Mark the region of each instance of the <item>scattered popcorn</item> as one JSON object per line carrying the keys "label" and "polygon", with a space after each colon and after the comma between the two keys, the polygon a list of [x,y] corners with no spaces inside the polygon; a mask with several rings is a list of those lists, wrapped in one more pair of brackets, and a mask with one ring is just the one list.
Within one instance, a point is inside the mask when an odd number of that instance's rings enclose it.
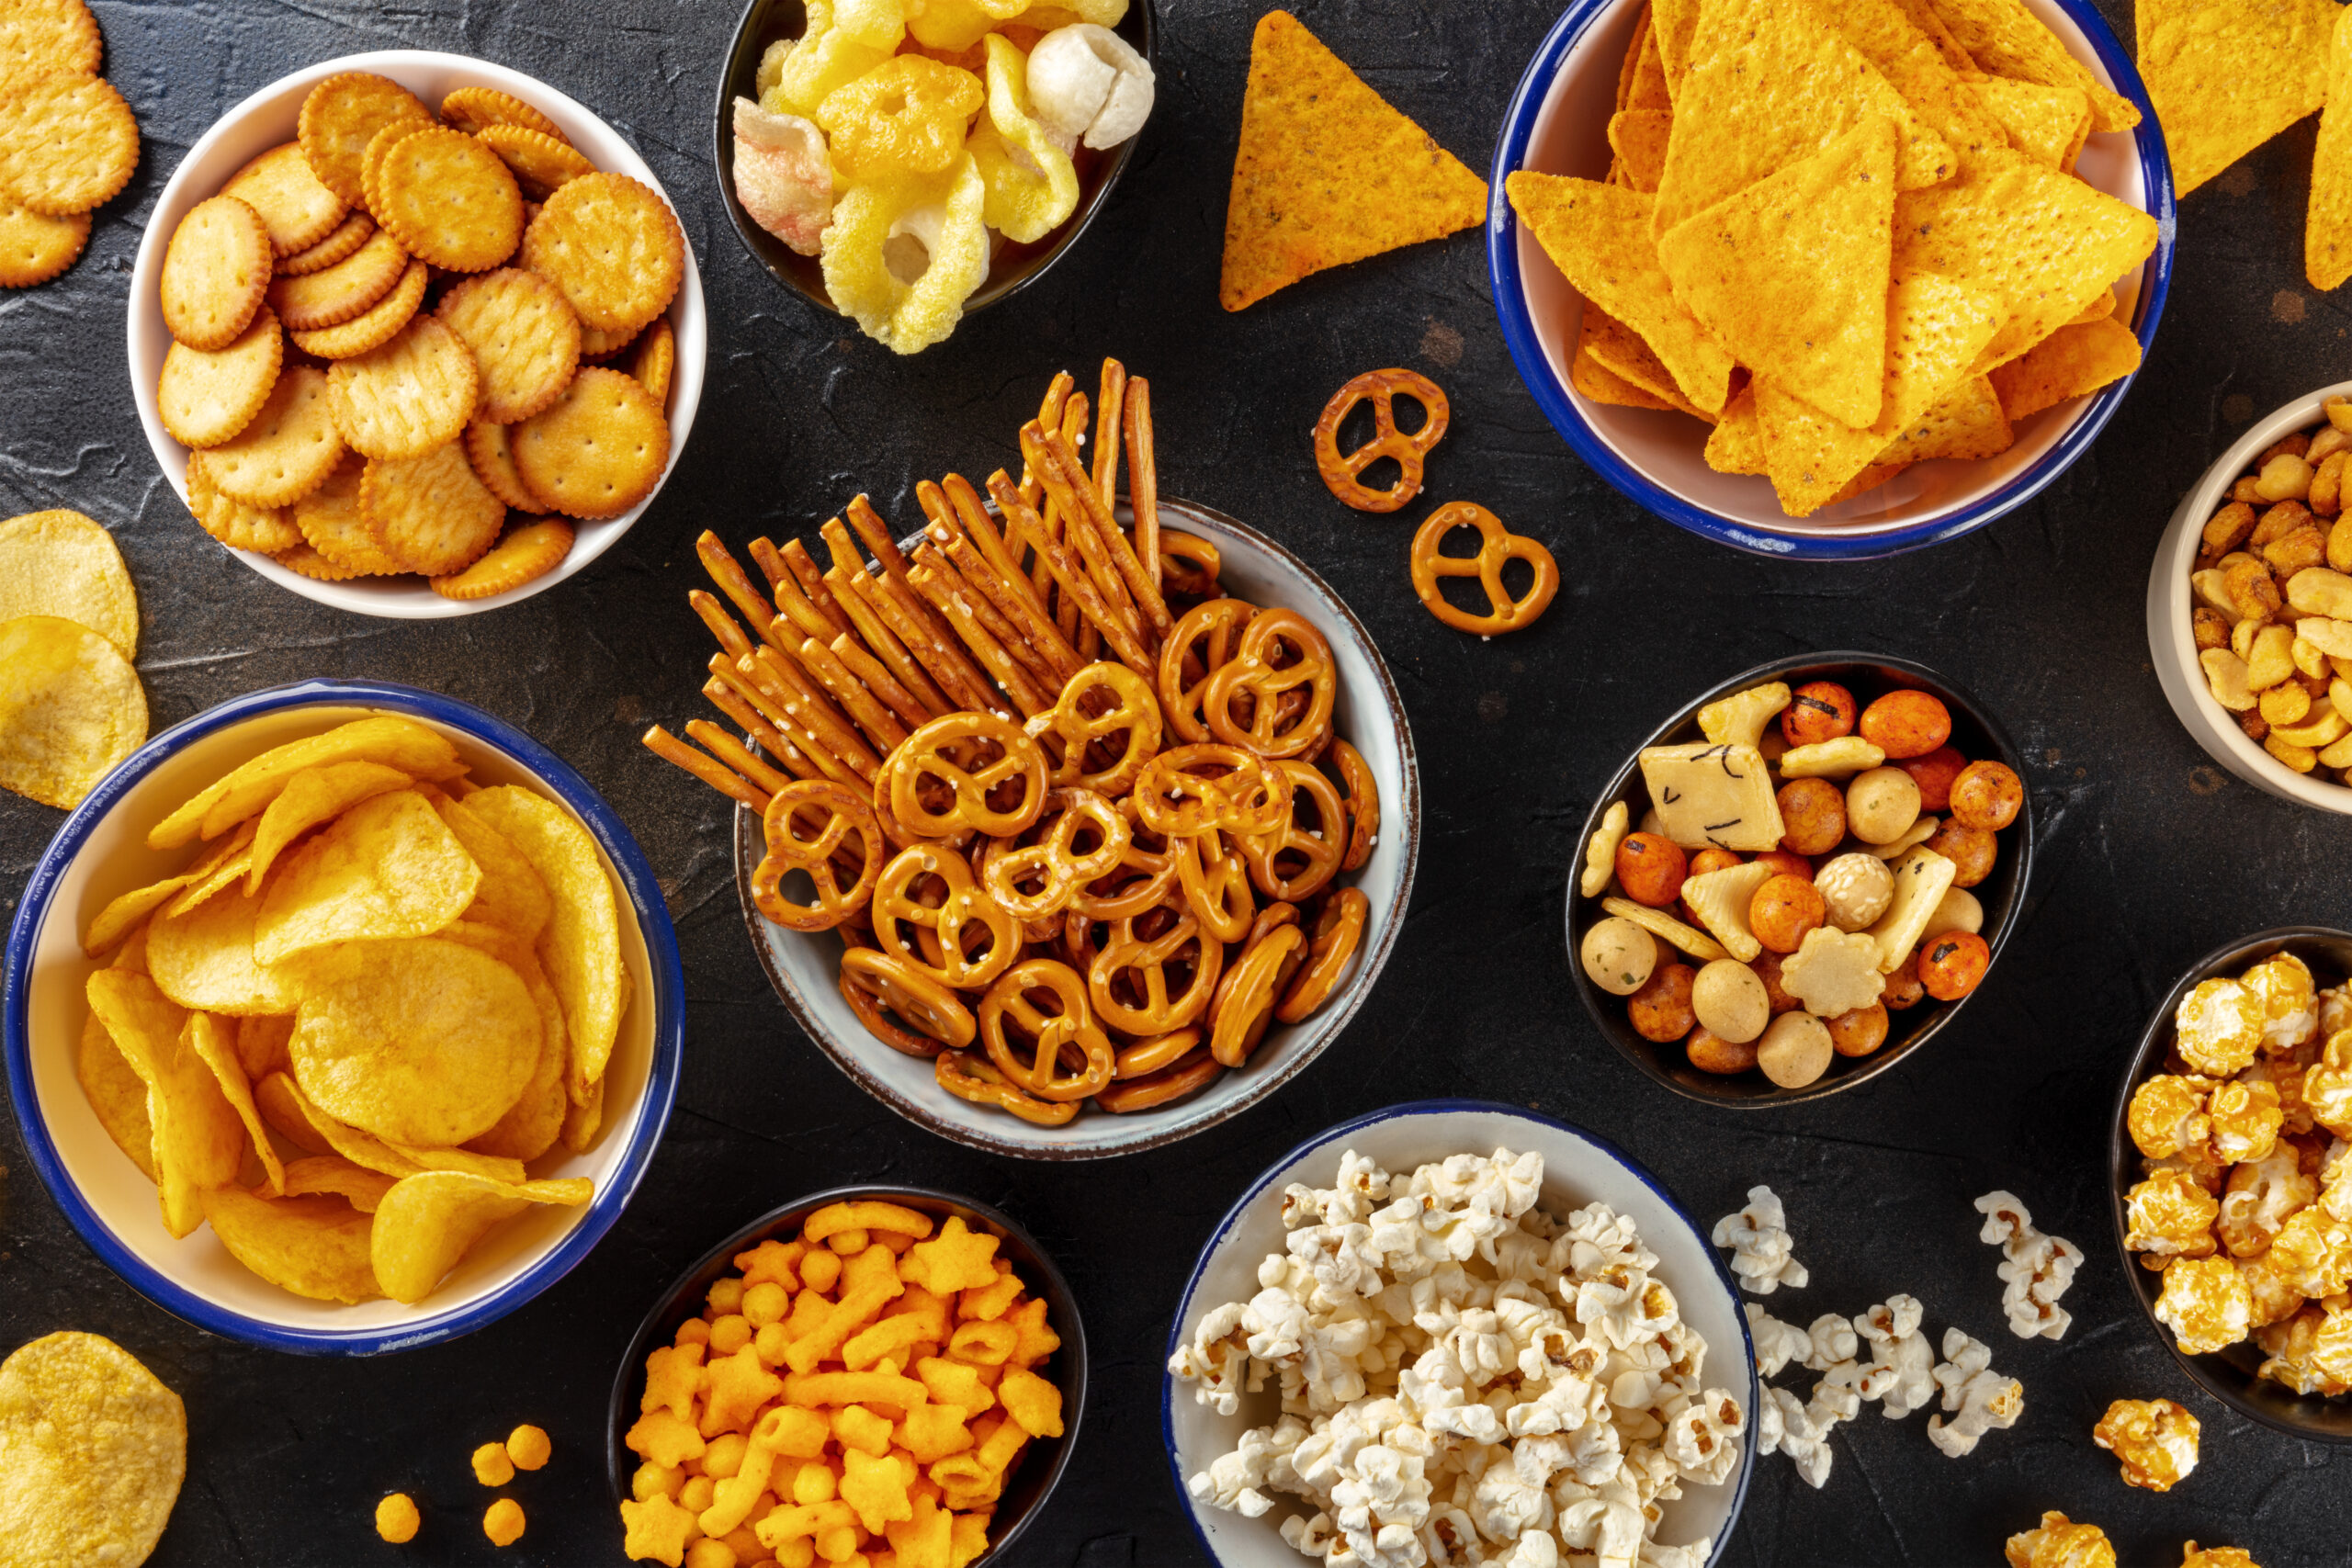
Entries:
{"label": "scattered popcorn", "polygon": [[2010,1537],[2004,1547],[2009,1568],[2116,1568],[2116,1552],[2101,1529],[2095,1525],[2073,1523],[2063,1512],[2046,1511],[2038,1528]]}
{"label": "scattered popcorn", "polygon": [[2250,1554],[2242,1549],[2232,1547],[2200,1549],[2193,1540],[2183,1543],[2184,1559],[2180,1568],[2260,1568]]}
{"label": "scattered popcorn", "polygon": [[1784,1284],[1792,1289],[1806,1285],[1809,1272],[1793,1257],[1792,1236],[1787,1229],[1783,1204],[1768,1185],[1750,1188],[1747,1207],[1718,1221],[1713,1232],[1713,1246],[1733,1249],[1731,1269],[1747,1291],[1767,1296]]}
{"label": "scattered popcorn", "polygon": [[[1352,1568],[1703,1568],[1713,1542],[1666,1547],[1652,1540],[1662,1503],[1690,1484],[1719,1485],[1736,1470],[1748,1418],[1736,1394],[1702,1382],[1707,1344],[1688,1326],[1632,1221],[1596,1202],[1557,1222],[1534,1206],[1543,1177],[1541,1156],[1499,1150],[1490,1156],[1462,1155],[1395,1177],[1349,1151],[1330,1189],[1292,1184],[1282,1195],[1286,1247],[1261,1263],[1257,1296],[1212,1309],[1168,1365],[1202,1402],[1232,1415],[1243,1395],[1272,1386],[1280,1393],[1281,1419],[1253,1429],[1186,1483],[1202,1504],[1255,1517],[1270,1512],[1279,1492],[1303,1499],[1306,1509],[1280,1521],[1281,1537],[1302,1555]],[[1796,1356],[1812,1341],[1783,1325]]]}
{"label": "scattered popcorn", "polygon": [[2022,1383],[1991,1371],[1989,1348],[1955,1327],[1946,1329],[1942,1343],[1944,1361],[1934,1368],[1932,1378],[1942,1393],[1941,1411],[1955,1417],[1948,1423],[1940,1414],[1928,1422],[1928,1438],[1948,1457],[1958,1458],[1972,1453],[1984,1431],[2012,1427],[2024,1410]]}
{"label": "scattered popcorn", "polygon": [[1828,1388],[1825,1382],[1809,1404],[1801,1404],[1794,1393],[1782,1388],[1765,1388],[1758,1422],[1757,1442],[1759,1454],[1782,1453],[1791,1459],[1802,1479],[1817,1491],[1826,1483],[1834,1456],[1827,1443],[1828,1433],[1841,1420],[1851,1419],[1860,1404],[1851,1389]]}
{"label": "scattered popcorn", "polygon": [[2200,1425],[2192,1414],[2174,1401],[2160,1398],[2149,1401],[2120,1399],[2114,1401],[2093,1430],[2094,1443],[2115,1453],[2121,1464],[2121,1477],[2127,1485],[2165,1493],[2196,1469]]}
{"label": "scattered popcorn", "polygon": [[1871,1347],[1871,1359],[1863,1365],[1855,1388],[1863,1400],[1881,1403],[1883,1416],[1897,1420],[1927,1405],[1935,1396],[1932,1352],[1919,1329],[1924,1311],[1919,1301],[1906,1294],[1898,1294],[1853,1319],[1854,1331]]}
{"label": "scattered popcorn", "polygon": [[1804,1365],[1813,1353],[1813,1342],[1807,1332],[1772,1317],[1756,1303],[1746,1303],[1744,1306],[1759,1376],[1772,1378],[1792,1360]]}
{"label": "scattered popcorn", "polygon": [[1986,1216],[1979,1239],[2003,1247],[2004,1261],[1996,1270],[2004,1282],[2003,1304],[2012,1334],[2019,1337],[2062,1338],[2071,1324],[2071,1315],[2056,1304],[2072,1282],[2084,1256],[2073,1243],[2037,1231],[2024,1205],[2006,1190],[1995,1190],[1977,1199],[1973,1206]]}

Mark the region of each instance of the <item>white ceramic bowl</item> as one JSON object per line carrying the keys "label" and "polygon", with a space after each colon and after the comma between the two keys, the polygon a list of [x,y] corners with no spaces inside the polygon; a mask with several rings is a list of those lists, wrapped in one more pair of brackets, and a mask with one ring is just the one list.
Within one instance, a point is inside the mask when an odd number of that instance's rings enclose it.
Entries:
{"label": "white ceramic bowl", "polygon": [[[1581,457],[1617,490],[1669,522],[1747,551],[1801,558],[1853,559],[1889,555],[1967,533],[2025,503],[2086,448],[2124,395],[2130,378],[2023,421],[2010,450],[1989,460],[1918,463],[1876,491],[1800,519],[1783,515],[1768,479],[1715,473],[1702,459],[1707,427],[1683,414],[1595,404],[1569,386],[1568,367],[1579,341],[1582,299],[1517,219],[1504,192],[1508,175],[1521,169],[1602,179],[1611,161],[1607,134],[1622,61],[1644,9],[1638,0],[1573,0],[1531,62],[1504,119],[1492,172],[1487,239],[1492,292],[1511,355],[1541,408]],[[2173,250],[2173,194],[2161,131],[2128,56],[2088,0],[2024,0],[2093,74],[2138,104],[2144,118],[2135,132],[2092,135],[2075,171],[2091,185],[2157,217],[2160,236],[2154,255],[2120,282],[2117,318],[2151,344],[2165,293]]]}
{"label": "white ceramic bowl", "polygon": [[[370,1354],[413,1348],[469,1332],[520,1306],[576,1265],[618,1217],[646,1169],[672,1108],[683,1054],[684,987],[675,939],[655,874],[618,818],[570,766],[513,728],[462,703],[404,686],[321,681],[252,694],[207,711],[156,738],[107,777],[64,825],[31,876],[8,938],[1,1027],[11,1095],[27,1151],[58,1204],[92,1248],[141,1294],[198,1326],[264,1347],[307,1353]],[[591,1178],[595,1196],[581,1209],[540,1205],[493,1230],[422,1303],[381,1300],[352,1306],[304,1300],[266,1282],[234,1260],[208,1226],[176,1240],[163,1228],[154,1188],[105,1133],[76,1079],[75,1052],[87,1009],[84,984],[98,964],[83,954],[79,934],[111,897],[175,872],[189,852],[148,851],[147,829],[206,784],[265,750],[375,713],[396,713],[447,735],[481,784],[529,786],[566,806],[595,839],[619,895],[622,957],[635,986],[607,1073],[602,1135],[584,1156],[556,1150],[534,1164],[535,1176]]]}
{"label": "white ceramic bowl", "polygon": [[[261,152],[295,139],[301,104],[316,83],[344,72],[371,72],[397,81],[432,106],[460,86],[488,86],[519,97],[546,114],[598,169],[628,175],[657,190],[676,212],[679,206],[631,145],[585,107],[554,88],[506,67],[460,55],[418,50],[388,50],[330,60],[282,77],[226,111],[196,142],[165,184],[141,243],[130,284],[127,331],[130,378],[139,415],[153,456],[175,492],[185,503],[187,451],[163,426],[156,406],[155,387],[171,338],[162,320],[158,288],[161,265],[171,236],[188,209],[214,194],[239,167]],[[289,592],[340,609],[389,618],[426,619],[469,615],[517,602],[559,584],[611,547],[656,500],[685,446],[696,413],[707,357],[705,301],[690,240],[685,248],[684,279],[668,312],[676,339],[676,363],[667,409],[671,433],[670,467],[647,500],[615,519],[574,523],[576,544],[559,568],[507,593],[465,603],[443,598],[416,578],[314,581],[253,552],[233,552],[246,565]]]}
{"label": "white ceramic bowl", "polygon": [[2169,704],[2185,728],[2213,759],[2242,780],[2277,796],[2326,811],[2352,815],[2352,791],[2318,771],[2300,775],[2278,761],[2239,728],[2235,717],[2213,697],[2199,660],[2192,629],[2193,593],[2188,579],[2200,546],[2202,526],[2223,503],[2229,491],[2264,449],[2290,434],[2326,423],[2322,408],[2330,397],[2352,396],[2352,382],[2342,382],[2307,393],[2256,423],[2212,466],[2182,500],[2154,550],[2146,596],[2146,626],[2153,663]]}
{"label": "white ceramic bowl", "polygon": [[837,987],[842,943],[830,933],[808,935],[782,929],[759,915],[751,898],[751,876],[764,851],[761,818],[743,807],[737,810],[737,878],[746,926],[772,983],[805,1032],[861,1087],[914,1122],[956,1142],[1001,1154],[1041,1159],[1080,1159],[1127,1154],[1170,1143],[1232,1116],[1271,1093],[1306,1066],[1346,1025],[1369,991],[1404,921],[1419,845],[1420,811],[1417,761],[1404,707],[1369,633],[1342,601],[1295,555],[1262,534],[1193,502],[1161,498],[1162,522],[1212,540],[1222,553],[1221,581],[1229,593],[1264,606],[1286,606],[1306,615],[1331,645],[1340,677],[1333,722],[1374,770],[1380,795],[1381,824],[1373,853],[1363,867],[1338,879],[1364,892],[1371,905],[1358,955],[1343,982],[1320,1010],[1296,1025],[1273,1024],[1243,1067],[1224,1073],[1204,1090],[1151,1111],[1115,1115],[1089,1108],[1062,1127],[1037,1126],[995,1108],[962,1101],[936,1085],[932,1061],[899,1053],[867,1032]]}
{"label": "white ceramic bowl", "polygon": [[[1459,1153],[1537,1152],[1545,1164],[1539,1206],[1557,1219],[1597,1199],[1633,1219],[1645,1246],[1660,1258],[1656,1277],[1674,1292],[1682,1316],[1708,1343],[1702,1374],[1705,1386],[1729,1388],[1741,1398],[1751,1422],[1736,1471],[1717,1486],[1685,1485],[1681,1499],[1665,1504],[1657,1540],[1684,1545],[1708,1536],[1716,1542],[1709,1564],[1722,1562],[1754,1468],[1753,1420],[1759,1395],[1752,1346],[1733,1280],[1700,1226],[1658,1180],[1620,1151],[1588,1132],[1527,1111],[1483,1101],[1435,1100],[1391,1107],[1339,1125],[1301,1145],[1261,1176],[1227,1213],[1204,1249],[1174,1316],[1166,1356],[1190,1342],[1198,1321],[1219,1305],[1256,1295],[1260,1261],[1285,1249],[1280,1195],[1289,1182],[1329,1187],[1343,1152],[1351,1149],[1396,1175]],[[1185,1492],[1185,1480],[1236,1446],[1242,1433],[1280,1417],[1276,1390],[1244,1396],[1238,1413],[1226,1416],[1195,1401],[1192,1386],[1163,1377],[1163,1439],[1191,1521],[1212,1558],[1226,1568],[1295,1568],[1301,1558],[1277,1533],[1282,1517],[1301,1511],[1291,1494],[1274,1493],[1275,1511],[1255,1519],[1205,1506]]]}

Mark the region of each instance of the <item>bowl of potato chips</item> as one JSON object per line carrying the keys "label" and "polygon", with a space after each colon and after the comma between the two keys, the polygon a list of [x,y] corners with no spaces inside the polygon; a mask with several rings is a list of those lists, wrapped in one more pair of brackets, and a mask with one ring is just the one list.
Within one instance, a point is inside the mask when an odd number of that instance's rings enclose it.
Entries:
{"label": "bowl of potato chips", "polygon": [[668,1120],[683,1045],[683,987],[674,937],[654,874],[622,822],[573,770],[518,730],[465,704],[405,686],[318,680],[223,703],[159,736],[108,776],[66,823],[33,873],[9,933],[1,1032],[20,1133],[50,1192],[93,1249],[139,1292],[195,1325],[251,1343],[303,1353],[371,1354],[431,1343],[481,1327],[529,1300],[583,1258],[628,1203]]}
{"label": "bowl of potato chips", "polygon": [[2163,135],[2130,59],[2088,0],[1576,0],[1535,53],[1506,116],[1493,167],[1488,270],[1508,346],[1539,406],[1582,458],[1621,492],[1673,524],[1755,554],[1831,560],[1878,558],[1972,532],[2025,503],[2083,454],[2115,410],[2154,333],[2172,265],[2172,189]]}

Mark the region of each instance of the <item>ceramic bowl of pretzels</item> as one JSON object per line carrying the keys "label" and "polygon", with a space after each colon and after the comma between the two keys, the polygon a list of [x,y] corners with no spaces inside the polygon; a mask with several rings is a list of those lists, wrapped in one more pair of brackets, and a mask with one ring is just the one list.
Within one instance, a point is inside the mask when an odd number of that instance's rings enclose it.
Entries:
{"label": "ceramic bowl of pretzels", "polygon": [[755,946],[778,993],[808,1033],[859,1085],[944,1137],[1021,1157],[1080,1158],[1132,1152],[1181,1138],[1255,1103],[1305,1066],[1339,1032],[1367,994],[1403,920],[1419,841],[1419,782],[1409,729],[1394,685],[1363,624],[1295,555],[1242,523],[1159,493],[1148,384],[1110,361],[1092,398],[1061,375],[1019,437],[1018,462],[977,485],[956,474],[916,486],[927,526],[904,539],[860,495],[810,541],[749,541],[755,578],[713,534],[696,545],[718,591],[691,596],[719,644],[704,693],[725,720],[647,732],[648,747],[738,800],[738,884]]}

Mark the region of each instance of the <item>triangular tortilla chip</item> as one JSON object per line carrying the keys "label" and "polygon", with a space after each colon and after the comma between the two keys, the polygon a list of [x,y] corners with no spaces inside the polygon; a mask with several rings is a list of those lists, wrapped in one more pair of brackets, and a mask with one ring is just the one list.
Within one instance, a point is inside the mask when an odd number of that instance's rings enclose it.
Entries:
{"label": "triangular tortilla chip", "polygon": [[1891,117],[1903,133],[1896,185],[1906,190],[1934,184],[1953,173],[1955,154],[1950,145],[1924,124],[1875,67],[1826,25],[1805,0],[1704,0],[1679,100],[1659,195],[1656,232],[1660,233],[1738,190],[1822,149],[1873,113]]}
{"label": "triangular tortilla chip", "polygon": [[1314,272],[1481,224],[1489,195],[1486,184],[1408,118],[1389,105],[1286,12],[1274,11],[1261,19],[1255,32],[1226,228],[1220,299],[1227,311],[1238,310]]}
{"label": "triangular tortilla chip", "polygon": [[2077,325],[2112,316],[2116,310],[2117,300],[2114,291],[2110,288],[2101,291],[2065,324]]}
{"label": "triangular tortilla chip", "polygon": [[1882,462],[1906,463],[1939,458],[1973,459],[1998,455],[2013,444],[2014,434],[1988,377],[1977,376],[1951,389],[1925,413],[1911,422],[1876,459]]}
{"label": "triangular tortilla chip", "polygon": [[2307,278],[2315,288],[2331,291],[2352,275],[2352,9],[2338,17],[2329,44],[2328,105],[2323,114],[2313,156],[2305,236]]}
{"label": "triangular tortilla chip", "polygon": [[2019,358],[1993,371],[1989,377],[2008,421],[2015,423],[2032,414],[2102,388],[2136,371],[2143,356],[2139,339],[2130,329],[2107,317],[2061,328]]}
{"label": "triangular tortilla chip", "polygon": [[1872,465],[1824,502],[1824,506],[1838,504],[1882,487],[1909,466],[1907,462],[1897,461]]}
{"label": "triangular tortilla chip", "polygon": [[1626,380],[1599,363],[1581,345],[1570,364],[1569,378],[1571,387],[1592,402],[1607,405],[1641,408],[1672,412],[1675,406]]}
{"label": "triangular tortilla chip", "polygon": [[[2075,85],[2091,97],[2096,128],[2102,131],[2128,130],[2141,122],[2136,106],[2098,81],[2019,0],[1928,0],[1951,35],[1986,73],[2050,85]],[[2139,65],[2144,79],[2147,70],[2144,29]],[[2185,5],[2212,10],[2211,0],[2185,0]],[[2169,127],[2169,117],[2158,101],[2158,118]],[[2139,8],[2143,29],[2148,5],[2143,0]]]}
{"label": "triangular tortilla chip", "polygon": [[1593,364],[1614,378],[1629,384],[1662,405],[1712,422],[1713,418],[1690,403],[1681,394],[1670,373],[1638,334],[1587,299],[1581,311],[1580,350]]}
{"label": "triangular tortilla chip", "polygon": [[1979,73],[1973,59],[1959,42],[1931,0],[1898,0],[1904,10],[1912,22],[1932,43],[1948,66],[1965,77]]}
{"label": "triangular tortilla chip", "polygon": [[1936,44],[1897,0],[1815,0],[1819,13],[1845,40],[1874,65],[1927,126],[1952,147],[1963,164],[1984,147],[2007,145],[1999,128],[1967,94],[1967,85],[1944,57]]}
{"label": "triangular tortilla chip", "polygon": [[1645,49],[1652,26],[1651,13],[1645,7],[1637,20],[1635,31],[1622,60],[1613,107],[1616,112],[1623,112],[1628,108],[1637,71]]}
{"label": "triangular tortilla chip", "polygon": [[1753,383],[1768,470],[1786,513],[1802,517],[1828,503],[1874,461],[1895,460],[1882,454],[1961,380],[1996,329],[1997,306],[1991,295],[1932,274],[1899,276],[1890,289],[1886,308],[1888,326],[1881,418],[1871,427],[1858,429],[1842,423],[1759,377]]}
{"label": "triangular tortilla chip", "polygon": [[1979,365],[1980,371],[2018,356],[2064,323],[2152,253],[2158,231],[2154,218],[2075,178],[2041,166],[2018,152],[1988,152],[1949,186],[1899,195],[1894,216],[1894,273],[1933,272],[1996,294],[2004,321]]}
{"label": "triangular tortilla chip", "polygon": [[1622,178],[1616,182],[1636,192],[1655,195],[1662,171],[1672,122],[1671,113],[1657,110],[1626,110],[1612,117],[1607,131]]}
{"label": "triangular tortilla chip", "polygon": [[1741,389],[1727,403],[1703,450],[1705,461],[1714,471],[1735,475],[1765,475],[1767,471],[1763,435],[1752,385]]}
{"label": "triangular tortilla chip", "polygon": [[1521,171],[1509,176],[1506,192],[1521,220],[1528,224],[1555,265],[1589,299],[1640,334],[1668,370],[1684,398],[1709,414],[1720,411],[1727,395],[1734,358],[1674,298],[1666,275],[1659,267],[1650,230],[1655,198],[1593,181]]}
{"label": "triangular tortilla chip", "polygon": [[1637,45],[1632,56],[1632,75],[1626,80],[1623,107],[1632,110],[1671,110],[1672,98],[1653,17],[1645,17]]}
{"label": "triangular tortilla chip", "polygon": [[2217,6],[2209,0],[2138,0],[2135,9],[2138,67],[2162,126],[2177,193],[2183,197],[2252,150],[2321,107],[2326,96],[2329,43],[2341,8],[2335,0],[2245,0]]}
{"label": "triangular tortilla chip", "polygon": [[1659,244],[1659,260],[1679,301],[1744,365],[1849,424],[1868,426],[1878,417],[1883,376],[1896,134],[1892,119],[1873,115],[1821,152],[1786,167],[1668,231]]}
{"label": "triangular tortilla chip", "polygon": [[2008,145],[2038,163],[2063,172],[2071,172],[2093,126],[2088,96],[2073,86],[2047,86],[1990,76],[1966,85],[1985,113],[1999,123]]}
{"label": "triangular tortilla chip", "polygon": [[1690,44],[1696,29],[1702,0],[1652,0],[1650,20],[1670,95],[1679,95],[1687,71]]}

